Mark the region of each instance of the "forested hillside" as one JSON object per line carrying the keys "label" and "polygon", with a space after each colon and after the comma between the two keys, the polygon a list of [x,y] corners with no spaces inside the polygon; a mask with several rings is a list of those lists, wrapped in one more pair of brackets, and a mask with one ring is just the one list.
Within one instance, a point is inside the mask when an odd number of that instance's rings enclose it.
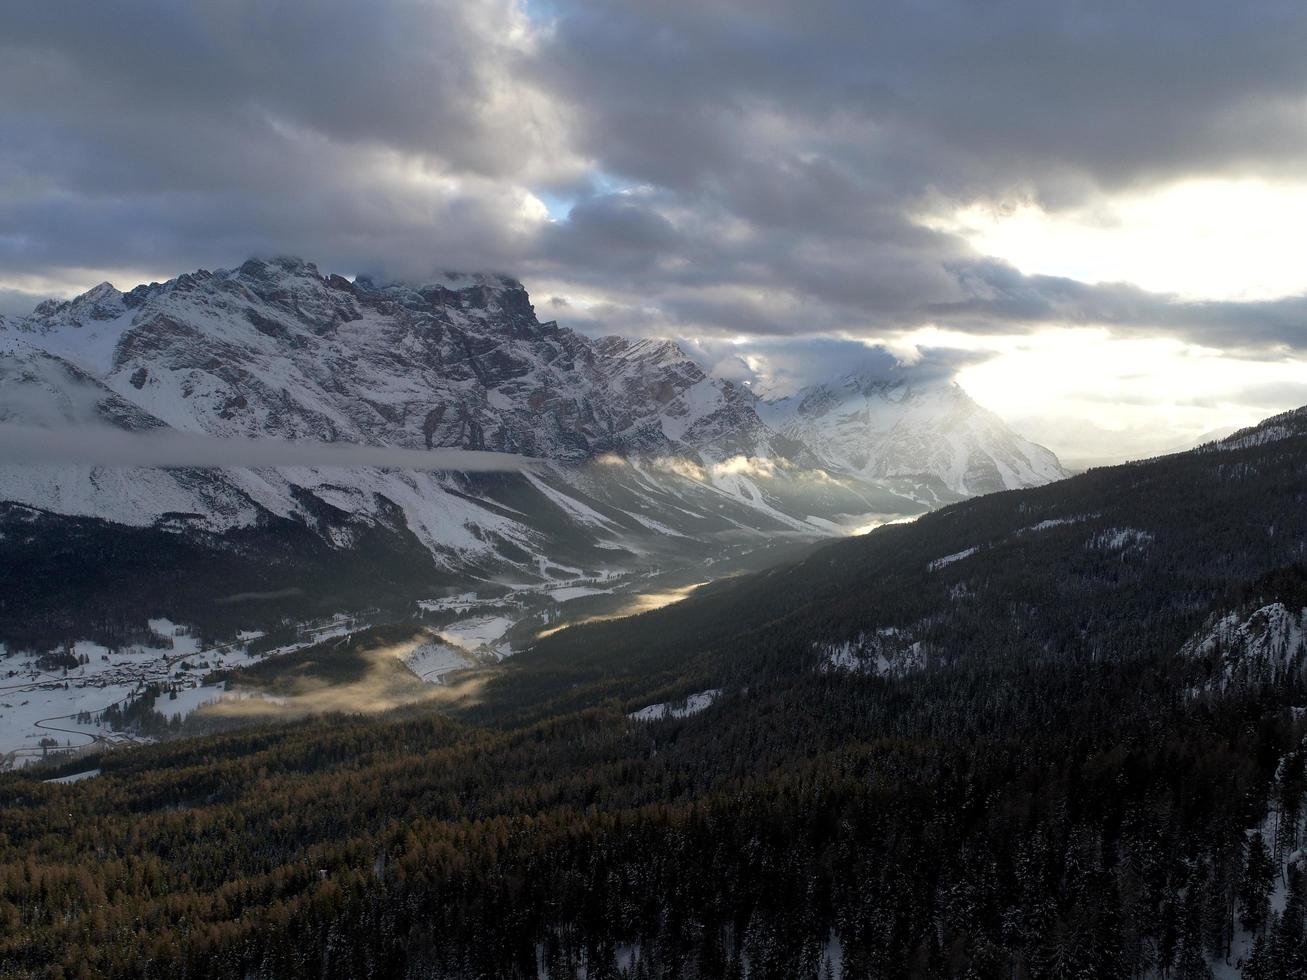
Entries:
{"label": "forested hillside", "polygon": [[1089,977],[1307,977],[1307,875],[1299,860],[1307,783],[1300,613],[1307,604],[1307,441],[1299,414],[1192,453],[1098,471],[1042,488],[991,495],[823,548],[799,563],[711,585],[678,605],[626,620],[568,628],[513,659],[443,716],[424,708],[378,718],[334,717],[106,754],[65,768],[102,773],[67,786],[16,773],[0,780],[0,974],[20,976],[232,977]]}

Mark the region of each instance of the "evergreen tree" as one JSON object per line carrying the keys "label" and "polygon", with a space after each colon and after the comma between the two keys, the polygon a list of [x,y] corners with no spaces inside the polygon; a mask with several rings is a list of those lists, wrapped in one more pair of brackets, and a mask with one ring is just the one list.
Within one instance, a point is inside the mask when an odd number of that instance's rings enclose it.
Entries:
{"label": "evergreen tree", "polygon": [[1239,885],[1238,897],[1239,921],[1244,929],[1260,933],[1266,924],[1270,908],[1269,898],[1275,882],[1275,869],[1262,834],[1258,833],[1249,837],[1245,851],[1245,858]]}

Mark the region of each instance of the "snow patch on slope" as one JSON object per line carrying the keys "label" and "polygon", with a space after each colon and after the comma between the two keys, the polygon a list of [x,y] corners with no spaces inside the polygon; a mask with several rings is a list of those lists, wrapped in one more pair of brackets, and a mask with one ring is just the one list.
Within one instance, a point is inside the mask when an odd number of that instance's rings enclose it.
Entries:
{"label": "snow patch on slope", "polygon": [[403,658],[404,665],[423,681],[435,684],[443,683],[442,678],[446,674],[472,666],[476,663],[464,650],[443,642],[431,641],[417,646]]}
{"label": "snow patch on slope", "polygon": [[689,695],[683,700],[650,705],[628,714],[628,718],[637,721],[649,722],[672,718],[676,719],[683,718],[699,713],[711,705],[721,693],[720,689],[711,689]]}
{"label": "snow patch on slope", "polygon": [[852,672],[883,676],[900,676],[926,667],[927,659],[923,644],[906,633],[894,627],[885,627],[870,633],[862,632],[854,639],[841,642],[817,642],[813,647],[821,657],[818,669],[824,672]]}
{"label": "snow patch on slope", "polygon": [[930,561],[927,566],[928,571],[933,572],[970,557],[979,551],[979,546],[974,546],[958,552]]}
{"label": "snow patch on slope", "polygon": [[1123,553],[1133,549],[1145,547],[1153,540],[1152,532],[1134,528],[1108,528],[1093,535],[1085,545],[1090,550]]}
{"label": "snow patch on slope", "polygon": [[1276,683],[1297,674],[1307,656],[1307,608],[1295,610],[1275,601],[1249,613],[1231,612],[1218,619],[1186,643],[1179,653],[1183,658],[1196,661],[1211,660],[1214,672],[1204,687],[1221,690],[1238,685]]}

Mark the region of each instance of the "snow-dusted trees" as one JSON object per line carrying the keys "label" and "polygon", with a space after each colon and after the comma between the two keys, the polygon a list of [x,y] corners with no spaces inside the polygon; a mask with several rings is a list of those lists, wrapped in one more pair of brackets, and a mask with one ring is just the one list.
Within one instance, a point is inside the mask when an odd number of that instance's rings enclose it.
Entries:
{"label": "snow-dusted trees", "polygon": [[1276,869],[1261,833],[1249,835],[1238,891],[1238,915],[1241,926],[1246,930],[1260,933],[1265,925],[1270,911],[1269,897],[1276,877]]}

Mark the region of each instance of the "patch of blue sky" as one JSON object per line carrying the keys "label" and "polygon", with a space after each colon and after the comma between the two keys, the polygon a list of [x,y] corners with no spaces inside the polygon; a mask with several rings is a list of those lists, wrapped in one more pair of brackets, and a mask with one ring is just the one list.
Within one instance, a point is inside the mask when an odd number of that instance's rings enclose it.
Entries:
{"label": "patch of blue sky", "polygon": [[588,197],[595,197],[621,193],[631,189],[630,184],[611,174],[601,170],[593,170],[586,176],[585,181],[588,186],[580,189],[569,188],[533,189],[534,196],[544,204],[551,221],[568,221],[572,208],[580,201]]}

